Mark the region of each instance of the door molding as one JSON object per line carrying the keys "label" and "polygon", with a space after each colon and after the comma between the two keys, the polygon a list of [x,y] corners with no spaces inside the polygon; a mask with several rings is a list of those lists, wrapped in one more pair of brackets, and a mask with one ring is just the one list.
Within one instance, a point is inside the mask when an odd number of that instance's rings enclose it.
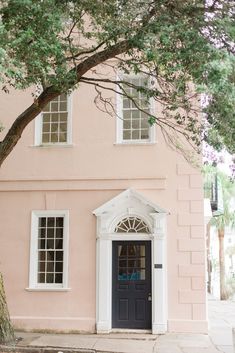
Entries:
{"label": "door molding", "polygon": [[[151,265],[152,269],[152,334],[163,333],[167,331],[167,292],[166,275],[167,271],[166,264],[166,219],[167,213],[156,205],[146,199],[141,195],[130,189],[128,189],[113,199],[94,211],[97,218],[96,264],[96,329],[97,333],[109,333],[112,329],[112,240],[131,240],[129,241],[147,240],[151,240],[152,261]],[[128,216],[137,216],[146,221],[150,228],[151,234],[131,233],[114,233],[114,228],[120,219]]]}

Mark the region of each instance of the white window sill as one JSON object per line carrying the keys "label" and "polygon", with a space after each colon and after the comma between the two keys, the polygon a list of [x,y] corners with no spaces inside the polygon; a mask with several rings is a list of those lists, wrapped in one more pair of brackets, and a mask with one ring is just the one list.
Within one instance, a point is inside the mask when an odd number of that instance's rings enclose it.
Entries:
{"label": "white window sill", "polygon": [[128,142],[124,141],[126,142],[118,142],[114,143],[114,145],[119,146],[142,146],[140,145],[146,146],[150,146],[158,144],[156,143],[158,142],[145,141],[135,142],[137,141],[130,142],[132,141]]}
{"label": "white window sill", "polygon": [[47,144],[35,145],[31,145],[28,147],[37,148],[44,148],[42,149],[47,148],[70,148],[74,147],[74,144],[58,144],[54,143],[56,144]]}
{"label": "white window sill", "polygon": [[44,287],[31,288],[27,287],[29,288],[25,288],[25,290],[30,291],[34,291],[38,292],[36,291],[53,292],[66,292],[71,290],[71,288],[55,288],[57,287],[52,288]]}

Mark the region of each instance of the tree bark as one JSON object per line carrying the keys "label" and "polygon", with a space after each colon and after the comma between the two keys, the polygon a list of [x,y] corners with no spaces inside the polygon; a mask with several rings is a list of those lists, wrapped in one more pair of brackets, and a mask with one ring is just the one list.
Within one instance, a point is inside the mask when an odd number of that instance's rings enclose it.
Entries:
{"label": "tree bark", "polygon": [[8,309],[6,301],[6,297],[4,287],[2,274],[0,272],[0,344],[12,343],[15,341],[15,337],[13,327],[11,323]]}
{"label": "tree bark", "polygon": [[224,229],[218,229],[219,245],[219,258],[220,276],[220,300],[227,300],[228,298],[225,281],[225,263],[224,244]]}
{"label": "tree bark", "polygon": [[[13,149],[19,140],[26,126],[41,112],[48,102],[55,98],[62,93],[56,87],[50,86],[45,89],[34,103],[26,109],[23,113],[18,116],[10,128],[4,139],[0,143],[0,168],[4,161]],[[81,80],[82,76],[88,72],[92,68],[112,58],[114,58],[118,55],[122,54],[132,47],[132,42],[129,40],[125,40],[92,55],[79,64],[78,64],[76,68],[71,69],[70,74],[71,76],[72,72],[75,79],[69,83],[70,89],[74,86]]]}

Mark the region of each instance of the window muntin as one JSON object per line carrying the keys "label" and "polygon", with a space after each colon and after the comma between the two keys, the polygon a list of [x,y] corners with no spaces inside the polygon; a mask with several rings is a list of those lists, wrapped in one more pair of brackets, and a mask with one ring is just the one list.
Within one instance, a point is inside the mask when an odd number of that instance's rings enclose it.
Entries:
{"label": "window muntin", "polygon": [[67,210],[64,211],[60,210],[53,211],[50,210],[46,211],[33,211],[32,214],[31,235],[30,258],[29,285],[29,289],[36,290],[61,290],[68,289],[68,220],[69,214]]}
{"label": "window muntin", "polygon": [[42,126],[41,139],[42,144],[62,144],[68,142],[68,97],[66,94],[62,94],[54,99],[46,105],[42,113]]}
{"label": "window muntin", "polygon": [[[150,126],[148,122],[149,118],[149,115],[151,111],[150,102],[142,92],[137,90],[135,87],[148,86],[148,80],[144,77],[134,77],[136,78],[128,77],[124,77],[124,80],[127,80],[131,85],[126,84],[123,87],[127,95],[132,98],[124,97],[122,99],[122,118],[123,122],[122,131],[122,141],[150,141]],[[139,111],[138,107],[141,109]]]}
{"label": "window muntin", "polygon": [[145,250],[145,245],[124,244],[126,245],[118,245],[118,280],[124,281],[128,280],[129,281],[133,281],[144,280],[146,279]]}
{"label": "window muntin", "polygon": [[38,238],[38,268],[37,283],[63,283],[63,260],[64,250],[63,245],[64,221],[64,217],[39,217]]}

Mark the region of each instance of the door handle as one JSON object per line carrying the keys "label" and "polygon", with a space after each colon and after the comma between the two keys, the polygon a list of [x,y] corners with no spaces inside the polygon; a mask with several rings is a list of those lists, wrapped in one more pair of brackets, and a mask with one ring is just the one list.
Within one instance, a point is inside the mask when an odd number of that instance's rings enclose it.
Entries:
{"label": "door handle", "polygon": [[150,292],[148,295],[148,301],[152,301],[152,297]]}

